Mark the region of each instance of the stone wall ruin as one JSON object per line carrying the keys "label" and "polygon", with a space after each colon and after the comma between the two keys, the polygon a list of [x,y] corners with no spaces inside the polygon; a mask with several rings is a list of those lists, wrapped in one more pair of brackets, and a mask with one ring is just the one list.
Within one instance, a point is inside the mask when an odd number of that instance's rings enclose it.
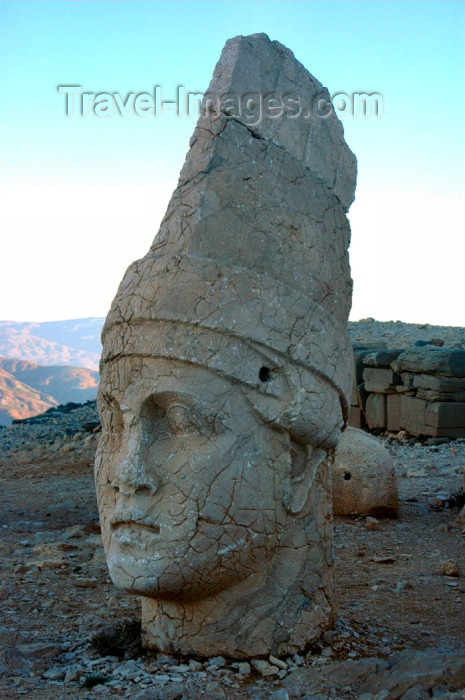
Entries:
{"label": "stone wall ruin", "polygon": [[349,424],[354,427],[393,432],[404,430],[413,436],[436,438],[465,438],[465,351],[453,348],[429,346],[390,350],[386,349],[375,350],[361,346],[354,346],[355,363],[354,382],[352,392]]}

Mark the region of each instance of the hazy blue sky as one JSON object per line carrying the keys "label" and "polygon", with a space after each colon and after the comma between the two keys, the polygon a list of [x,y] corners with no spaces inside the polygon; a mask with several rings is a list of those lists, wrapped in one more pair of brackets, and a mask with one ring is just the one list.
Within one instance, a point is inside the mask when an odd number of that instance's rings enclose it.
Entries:
{"label": "hazy blue sky", "polygon": [[153,93],[155,84],[163,87],[163,99],[174,99],[177,86],[204,93],[225,41],[234,35],[264,32],[288,46],[298,58],[332,93],[377,92],[384,96],[385,112],[383,118],[343,117],[345,137],[359,163],[357,198],[350,211],[352,230],[351,262],[354,281],[353,320],[361,317],[465,325],[463,282],[465,254],[465,5],[461,2],[326,1],[322,2],[235,2],[198,2],[0,2],[0,124],[2,271],[0,278],[0,319],[46,320],[105,315],[127,265],[146,252],[156,232],[185,156],[196,119],[168,113],[141,118],[132,111],[127,117],[65,116],[65,96],[57,91],[58,85],[81,85],[84,91],[95,93]]}

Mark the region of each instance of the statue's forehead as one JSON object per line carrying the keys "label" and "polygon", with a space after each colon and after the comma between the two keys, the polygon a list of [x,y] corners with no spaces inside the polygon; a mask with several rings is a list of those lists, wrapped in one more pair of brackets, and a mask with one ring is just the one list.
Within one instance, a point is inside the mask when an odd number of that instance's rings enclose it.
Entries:
{"label": "statue's forehead", "polygon": [[195,393],[201,389],[203,394],[209,394],[213,396],[220,396],[226,392],[230,392],[233,388],[232,384],[227,378],[221,377],[210,369],[185,363],[175,360],[168,360],[164,358],[145,356],[124,356],[105,364],[102,374],[102,386],[108,390],[112,390],[122,394],[127,392],[148,391],[156,392],[170,390],[174,391],[178,390],[184,393]]}
{"label": "statue's forehead", "polygon": [[164,407],[176,404],[198,411],[204,415],[216,415],[227,427],[242,426],[241,431],[246,429],[244,422],[250,421],[253,409],[249,401],[247,392],[241,384],[220,376],[208,368],[158,358],[120,357],[119,359],[105,365],[100,387],[101,397],[110,399],[109,405],[138,416],[149,401]]}

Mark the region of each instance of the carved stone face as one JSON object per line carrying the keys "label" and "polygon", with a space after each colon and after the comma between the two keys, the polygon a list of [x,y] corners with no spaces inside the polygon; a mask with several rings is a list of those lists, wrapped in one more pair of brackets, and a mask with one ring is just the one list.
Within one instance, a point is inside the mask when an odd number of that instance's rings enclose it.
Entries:
{"label": "carved stone face", "polygon": [[[296,653],[329,626],[334,612],[331,539],[330,460],[348,413],[347,398],[351,388],[351,349],[346,330],[351,294],[348,252],[350,229],[345,214],[354,197],[356,161],[343,139],[342,127],[334,114],[324,119],[264,118],[254,125],[219,108],[205,110],[191,139],[189,152],[157,237],[147,254],[127,269],[104,325],[99,407],[103,429],[96,461],[96,479],[103,536],[110,571],[115,584],[142,595],[143,645],[159,650],[210,657],[218,654],[238,658]],[[229,41],[214,72],[208,95],[297,94],[310,105],[318,95],[330,96],[285,47],[261,34]]]}
{"label": "carved stone face", "polygon": [[212,371],[170,360],[151,358],[123,358],[105,366],[101,382],[100,408],[103,427],[96,468],[97,490],[105,549],[111,576],[115,584],[142,595],[162,599],[198,599],[229,587],[265,571],[277,547],[286,522],[285,492],[291,471],[290,442],[287,432],[269,428],[255,413],[243,387],[219,376]]}

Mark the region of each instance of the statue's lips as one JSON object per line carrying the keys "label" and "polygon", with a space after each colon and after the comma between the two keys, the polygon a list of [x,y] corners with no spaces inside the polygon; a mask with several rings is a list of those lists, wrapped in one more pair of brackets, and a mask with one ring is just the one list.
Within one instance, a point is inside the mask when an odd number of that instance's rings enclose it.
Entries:
{"label": "statue's lips", "polygon": [[146,530],[153,533],[158,534],[160,533],[160,526],[153,524],[134,520],[128,519],[130,520],[119,520],[112,522],[111,527],[112,531],[116,532],[116,531],[124,529],[129,529],[133,530],[137,529]]}

